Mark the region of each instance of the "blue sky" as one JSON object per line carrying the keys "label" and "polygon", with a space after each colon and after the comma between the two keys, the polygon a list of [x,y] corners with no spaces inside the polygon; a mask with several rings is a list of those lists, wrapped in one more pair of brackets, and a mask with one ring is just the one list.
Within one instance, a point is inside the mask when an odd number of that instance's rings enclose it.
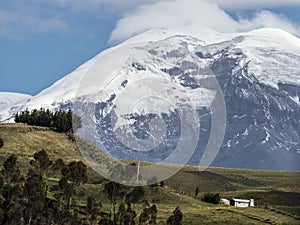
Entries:
{"label": "blue sky", "polygon": [[121,1],[113,0],[2,0],[0,4],[0,91],[20,92],[35,95],[48,86],[103,50],[140,32],[154,28],[173,29],[189,23],[191,27],[210,27],[220,32],[241,32],[262,27],[275,27],[284,29],[300,37],[300,3],[296,0],[270,0],[262,1],[256,0],[248,1],[220,0],[201,1],[191,0],[159,0],[125,0]]}

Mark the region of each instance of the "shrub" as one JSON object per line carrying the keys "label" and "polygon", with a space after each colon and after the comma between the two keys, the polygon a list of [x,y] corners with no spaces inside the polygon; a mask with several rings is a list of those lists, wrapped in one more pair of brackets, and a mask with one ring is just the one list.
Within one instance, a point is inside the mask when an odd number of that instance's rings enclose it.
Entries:
{"label": "shrub", "polygon": [[205,193],[203,198],[201,200],[208,203],[219,204],[220,200],[220,198],[219,193],[214,194],[212,193]]}

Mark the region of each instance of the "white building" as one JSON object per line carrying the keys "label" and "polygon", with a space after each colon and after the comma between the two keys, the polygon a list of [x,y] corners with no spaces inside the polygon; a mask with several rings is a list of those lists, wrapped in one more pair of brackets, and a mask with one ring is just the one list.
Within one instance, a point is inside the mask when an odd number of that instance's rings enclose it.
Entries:
{"label": "white building", "polygon": [[254,207],[254,199],[247,200],[241,199],[232,198],[230,201],[230,205],[238,207]]}
{"label": "white building", "polygon": [[230,200],[223,198],[220,199],[220,204],[229,205],[230,205]]}

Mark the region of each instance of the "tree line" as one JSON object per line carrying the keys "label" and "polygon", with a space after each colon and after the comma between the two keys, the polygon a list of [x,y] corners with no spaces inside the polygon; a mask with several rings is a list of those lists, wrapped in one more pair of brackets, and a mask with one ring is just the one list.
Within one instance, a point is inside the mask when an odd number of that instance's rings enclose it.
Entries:
{"label": "tree line", "polygon": [[[88,174],[87,167],[82,161],[73,161],[67,164],[61,159],[54,161],[50,159],[46,151],[42,150],[34,154],[25,172],[21,170],[17,155],[12,155],[4,161],[0,175],[0,224],[7,225],[48,225],[52,224],[65,225],[69,224],[75,225],[79,224],[88,225],[152,225],[156,224],[158,210],[155,204],[150,205],[144,198],[145,192],[143,187],[129,187],[110,181],[106,180],[103,186],[103,191],[111,203],[110,212],[101,211],[103,206],[100,200],[88,195],[85,205],[78,205],[74,199],[80,186],[88,182]],[[183,215],[178,206],[166,221],[167,225],[182,225]],[[140,215],[132,208],[132,204],[139,202],[142,206]],[[55,181],[53,185],[53,177],[55,177]]]}
{"label": "tree line", "polygon": [[36,109],[30,111],[27,109],[16,114],[14,119],[16,123],[25,123],[29,125],[31,125],[47,127],[53,128],[55,131],[60,132],[69,132],[73,130],[81,127],[81,120],[77,115],[73,114],[71,110],[66,111],[59,111],[53,112],[48,109],[46,110],[42,108],[38,110]]}

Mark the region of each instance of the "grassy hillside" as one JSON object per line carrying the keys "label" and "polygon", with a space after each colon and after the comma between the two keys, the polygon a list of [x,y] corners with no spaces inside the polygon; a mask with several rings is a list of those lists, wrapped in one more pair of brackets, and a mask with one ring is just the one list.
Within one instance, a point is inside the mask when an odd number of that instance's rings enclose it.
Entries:
{"label": "grassy hillside", "polygon": [[31,126],[26,125],[17,123],[19,124],[0,124],[0,135],[4,142],[4,146],[0,149],[1,157],[6,157],[11,154],[16,154],[22,158],[27,159],[31,157],[33,153],[42,149],[47,151],[51,157],[56,158],[62,158],[67,161],[79,159],[81,158],[80,152],[79,152],[75,143],[69,140],[67,135],[63,133],[59,133],[52,131],[48,128],[43,127]]}
{"label": "grassy hillside", "polygon": [[[180,206],[184,215],[183,224],[187,225],[200,224],[300,224],[300,172],[243,170],[238,169],[210,168],[204,171],[199,171],[198,167],[187,166],[174,176],[164,182],[164,187],[155,189],[149,187],[145,188],[145,198],[151,203],[155,203],[158,209],[158,224],[165,224],[166,219],[171,215],[176,206]],[[46,150],[53,160],[60,158],[67,162],[74,160],[83,160],[75,142],[66,134],[54,132],[46,128],[31,126],[20,124],[0,124],[0,135],[4,142],[4,146],[0,150],[0,157],[1,163],[11,154],[17,154],[25,171],[27,163],[34,153],[42,149]],[[102,202],[102,211],[108,212],[110,205],[108,198],[103,194],[103,185],[104,179],[91,170],[89,170],[89,182],[80,187],[75,199],[78,205],[85,205],[87,195],[93,196],[98,200]],[[206,192],[219,193],[221,197],[228,198],[254,198],[256,207],[243,209],[227,206],[216,205],[202,202],[201,199]],[[133,209],[139,213],[141,210],[141,204],[134,204]],[[59,180],[55,177],[48,179],[54,185]],[[195,191],[198,186],[199,193],[196,198]]]}

